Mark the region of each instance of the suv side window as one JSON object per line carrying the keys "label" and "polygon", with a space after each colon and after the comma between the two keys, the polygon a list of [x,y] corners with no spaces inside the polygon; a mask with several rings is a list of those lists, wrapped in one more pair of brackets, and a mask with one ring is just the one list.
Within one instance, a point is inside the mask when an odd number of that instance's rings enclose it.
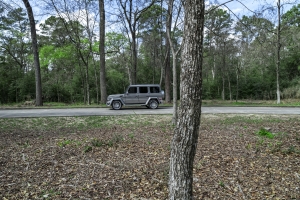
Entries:
{"label": "suv side window", "polygon": [[150,93],[159,93],[159,87],[150,87]]}
{"label": "suv side window", "polygon": [[139,93],[148,93],[148,87],[139,87]]}
{"label": "suv side window", "polygon": [[128,89],[128,93],[137,93],[137,87],[131,87]]}

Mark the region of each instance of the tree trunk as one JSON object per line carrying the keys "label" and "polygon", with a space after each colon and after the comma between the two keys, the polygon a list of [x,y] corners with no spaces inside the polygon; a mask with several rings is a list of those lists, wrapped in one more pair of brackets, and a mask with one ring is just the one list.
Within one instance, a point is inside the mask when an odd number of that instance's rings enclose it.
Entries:
{"label": "tree trunk", "polygon": [[230,101],[232,101],[232,97],[231,84],[229,74],[227,74],[228,86],[229,91],[229,95]]}
{"label": "tree trunk", "polygon": [[37,42],[37,38],[35,24],[36,26],[33,14],[32,8],[28,0],[23,0],[23,2],[27,10],[28,17],[30,22],[31,33],[32,45],[34,57],[35,74],[36,90],[36,100],[35,105],[38,106],[43,106],[42,95],[42,88],[41,79],[40,66],[39,55]]}
{"label": "tree trunk", "polygon": [[178,119],[178,115],[177,108],[178,107],[177,98],[178,94],[177,93],[177,68],[176,61],[177,53],[173,54],[173,63],[172,61],[173,65],[173,113],[172,124],[176,124]]}
{"label": "tree trunk", "polygon": [[104,4],[104,0],[99,0],[100,19],[100,40],[99,44],[100,60],[100,85],[101,99],[101,103],[104,104],[106,103],[107,94],[106,81],[106,75],[105,56],[105,15]]}
{"label": "tree trunk", "polygon": [[136,31],[134,26],[132,33],[131,31],[132,39],[132,67],[132,84],[136,84],[137,82],[137,78],[136,80],[137,76],[137,52],[136,35]]}
{"label": "tree trunk", "polygon": [[221,94],[223,102],[225,99],[225,80],[224,73],[222,73],[222,94]]}
{"label": "tree trunk", "polygon": [[[171,74],[170,57],[170,45],[167,33],[166,35],[166,50],[165,67],[165,99],[166,103],[170,103],[171,101]],[[166,33],[168,30],[170,34],[171,31],[172,14],[172,9],[169,3],[168,8],[168,17],[166,21]]]}
{"label": "tree trunk", "polygon": [[171,74],[170,57],[170,49],[168,40],[166,40],[166,45],[169,45],[165,47],[167,48],[166,53],[167,55],[166,54],[165,66],[165,101],[166,103],[170,103],[171,101]]}
{"label": "tree trunk", "polygon": [[204,0],[186,0],[184,4],[185,13],[184,32],[184,43],[182,53],[180,98],[181,102],[179,107],[178,120],[174,133],[171,149],[169,180],[169,199],[174,200],[176,199],[193,200],[193,191],[192,187],[193,183],[193,166],[198,140],[201,112],[202,75],[203,45],[203,35],[204,15],[205,9]]}
{"label": "tree trunk", "polygon": [[98,105],[99,103],[99,86],[101,86],[97,83],[99,83],[98,80],[98,72],[97,74],[98,70],[97,65],[95,62],[94,55],[92,52],[93,57],[92,59],[93,63],[94,73],[95,80],[96,92],[96,101]]}
{"label": "tree trunk", "polygon": [[236,103],[238,101],[239,89],[239,72],[240,74],[239,66],[238,65],[240,64],[237,64],[236,73],[236,83],[237,81],[236,86],[237,84],[236,89]]}
{"label": "tree trunk", "polygon": [[280,104],[280,90],[279,77],[280,61],[280,57],[281,41],[280,34],[281,32],[280,27],[281,29],[280,13],[281,5],[280,0],[278,0],[277,4],[278,14],[278,19],[277,36],[277,54],[276,71],[276,78],[277,98],[277,104]]}
{"label": "tree trunk", "polygon": [[86,86],[86,99],[87,97],[86,101],[86,104],[89,105],[90,105],[90,93],[89,88],[90,90],[89,85],[89,70],[88,63],[85,67],[85,72]]}
{"label": "tree trunk", "polygon": [[[173,113],[172,124],[176,124],[178,116],[177,111],[177,73],[176,58],[180,50],[179,48],[177,51],[178,52],[175,52],[175,48],[173,44],[171,36],[170,29],[167,29],[167,35],[169,43],[169,44],[172,54],[173,75]],[[168,17],[168,18],[171,18],[173,10],[173,6],[174,0],[169,0],[168,7],[168,12],[169,10]],[[171,19],[167,19],[169,20]]]}

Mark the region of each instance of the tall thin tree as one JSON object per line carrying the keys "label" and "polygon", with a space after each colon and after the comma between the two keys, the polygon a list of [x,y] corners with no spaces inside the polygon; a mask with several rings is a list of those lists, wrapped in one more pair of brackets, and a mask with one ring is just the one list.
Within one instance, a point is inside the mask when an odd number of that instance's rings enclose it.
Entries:
{"label": "tall thin tree", "polygon": [[36,25],[33,13],[32,8],[28,0],[22,0],[26,8],[30,24],[31,37],[32,41],[32,46],[34,57],[35,74],[36,90],[36,100],[35,105],[38,106],[43,106],[42,95],[42,88],[41,79],[40,66],[39,55],[37,41],[36,27],[34,26]]}
{"label": "tall thin tree", "polygon": [[280,67],[280,61],[281,57],[280,53],[281,47],[281,5],[282,7],[280,0],[278,0],[276,4],[277,4],[278,19],[277,30],[277,43],[276,48],[277,46],[276,57],[276,88],[277,100],[277,104],[280,104],[280,85],[279,81]]}
{"label": "tall thin tree", "polygon": [[100,62],[100,84],[101,102],[101,103],[105,104],[107,96],[106,81],[106,75],[105,56],[105,15],[104,0],[99,0],[100,21],[100,40],[99,44]]}

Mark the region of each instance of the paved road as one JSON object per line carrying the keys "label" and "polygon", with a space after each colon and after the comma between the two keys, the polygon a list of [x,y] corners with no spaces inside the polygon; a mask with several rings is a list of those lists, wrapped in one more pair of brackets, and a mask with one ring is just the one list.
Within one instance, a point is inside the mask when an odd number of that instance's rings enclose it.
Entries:
{"label": "paved road", "polygon": [[[172,107],[161,107],[154,110],[145,108],[124,108],[121,110],[113,110],[109,108],[81,108],[59,109],[45,109],[41,108],[37,109],[0,109],[0,118],[7,118],[30,117],[38,117],[71,116],[93,116],[97,115],[102,116],[115,115],[150,114],[172,114]],[[300,115],[300,108],[296,107],[292,108],[293,107],[202,107],[202,113],[221,114],[219,113],[246,114],[264,114],[287,115]]]}

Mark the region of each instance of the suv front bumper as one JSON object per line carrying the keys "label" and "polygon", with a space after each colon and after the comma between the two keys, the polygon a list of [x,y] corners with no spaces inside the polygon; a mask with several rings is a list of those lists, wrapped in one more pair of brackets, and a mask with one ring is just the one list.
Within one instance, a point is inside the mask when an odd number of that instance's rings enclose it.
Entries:
{"label": "suv front bumper", "polygon": [[113,99],[109,100],[107,100],[106,103],[107,106],[111,106],[112,102]]}

